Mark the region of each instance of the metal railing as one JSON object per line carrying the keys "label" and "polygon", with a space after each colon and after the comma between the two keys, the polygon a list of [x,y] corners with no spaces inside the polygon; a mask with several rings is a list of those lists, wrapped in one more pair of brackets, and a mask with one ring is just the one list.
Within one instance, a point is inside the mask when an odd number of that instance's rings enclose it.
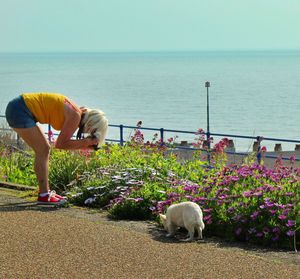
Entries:
{"label": "metal railing", "polygon": [[[106,141],[113,142],[117,142],[121,144],[119,145],[124,145],[125,142],[124,137],[124,129],[133,129],[146,130],[155,132],[159,132],[160,136],[160,141],[162,145],[165,141],[165,133],[167,132],[183,134],[187,134],[196,135],[197,131],[176,130],[172,129],[158,128],[142,127],[123,125],[122,124],[118,125],[110,124],[109,126],[113,128],[119,128],[119,139],[106,139]],[[256,136],[248,136],[232,134],[214,133],[203,133],[205,136],[207,141],[209,142],[209,137],[213,136],[225,138],[234,138],[256,140],[260,137]],[[268,141],[285,142],[289,143],[300,144],[300,140],[296,140],[280,138],[263,137],[263,141]],[[197,148],[196,147],[175,145],[171,147],[178,149],[191,150],[200,150],[206,152],[211,152],[207,149],[203,148]],[[226,154],[243,155],[241,156],[249,155],[249,152],[244,152],[228,151],[228,150],[224,152],[228,153]],[[276,159],[278,156],[270,155],[266,155],[263,157],[267,158]],[[290,160],[290,157],[284,157],[284,156],[280,158],[283,160]],[[295,161],[300,161],[300,158],[295,157]],[[258,158],[259,157],[260,153],[257,153]]]}
{"label": "metal railing", "polygon": [[[125,130],[128,129],[132,130],[136,129],[150,131],[154,132],[159,133],[159,140],[162,145],[166,142],[165,137],[166,133],[171,133],[186,134],[195,135],[197,131],[192,131],[169,129],[164,128],[142,127],[125,125],[119,124],[121,125],[110,124],[109,127],[119,129],[119,134],[118,138],[106,138],[105,141],[108,142],[117,142],[122,146],[126,143],[125,136]],[[211,133],[204,133],[206,139],[209,143],[210,137],[215,136],[225,138],[242,139],[246,139],[255,141],[259,137],[255,136],[250,136],[231,134],[215,133],[209,132]],[[273,141],[280,142],[293,143],[300,146],[300,140],[287,139],[281,138],[263,137],[263,141]],[[211,151],[210,149],[200,148],[196,148],[191,146],[182,146],[178,144],[176,145],[172,145],[172,148],[180,149],[185,150],[201,150],[209,154]],[[230,151],[226,150],[226,154],[240,155],[242,156],[249,155],[249,152],[242,152]],[[52,133],[51,127],[52,126],[48,125],[48,130],[45,134],[49,135],[50,133],[54,136],[59,135],[56,133]],[[264,157],[267,158],[276,159],[278,156],[265,154]],[[0,131],[8,131],[11,129],[5,128],[1,128],[0,126]],[[281,159],[284,160],[290,160],[290,157],[286,157],[282,156]],[[295,161],[300,161],[300,158],[294,157]],[[0,115],[0,117],[5,119],[5,115]],[[259,153],[257,153],[257,157],[259,160]]]}

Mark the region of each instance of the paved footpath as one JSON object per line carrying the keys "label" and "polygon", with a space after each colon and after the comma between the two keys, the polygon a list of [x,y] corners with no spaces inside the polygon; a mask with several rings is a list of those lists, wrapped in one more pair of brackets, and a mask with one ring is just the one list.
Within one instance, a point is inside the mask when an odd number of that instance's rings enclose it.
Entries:
{"label": "paved footpath", "polygon": [[252,278],[282,279],[286,278],[293,279],[300,278],[299,254],[284,252],[288,257],[273,257],[271,253],[255,253],[246,249],[224,247],[210,241],[187,243],[166,239],[163,232],[153,225],[143,222],[120,222],[110,221],[102,214],[92,211],[73,208],[59,208],[39,207],[32,203],[15,197],[13,191],[0,189],[0,278],[6,279],[23,278],[33,279],[38,278],[44,279],[109,278],[142,278],[209,278],[216,279],[239,278],[243,279]]}

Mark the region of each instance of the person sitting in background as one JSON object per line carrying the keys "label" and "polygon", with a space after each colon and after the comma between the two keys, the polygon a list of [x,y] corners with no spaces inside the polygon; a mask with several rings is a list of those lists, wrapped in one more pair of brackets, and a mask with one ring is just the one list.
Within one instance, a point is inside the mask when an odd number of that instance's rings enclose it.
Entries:
{"label": "person sitting in background", "polygon": [[[9,102],[5,113],[8,124],[33,150],[35,154],[34,168],[38,182],[39,188],[38,203],[43,204],[61,204],[65,202],[65,198],[50,190],[48,176],[50,145],[43,132],[41,127],[37,126],[37,122],[44,124],[49,124],[56,130],[60,132],[55,142],[54,148],[73,150],[78,149],[94,148],[104,142],[108,127],[108,121],[104,113],[100,110],[90,109],[78,106],[67,97],[61,94],[53,93],[24,93]],[[78,128],[78,132],[76,140],[72,138]],[[82,133],[90,134],[87,138],[82,138]]]}

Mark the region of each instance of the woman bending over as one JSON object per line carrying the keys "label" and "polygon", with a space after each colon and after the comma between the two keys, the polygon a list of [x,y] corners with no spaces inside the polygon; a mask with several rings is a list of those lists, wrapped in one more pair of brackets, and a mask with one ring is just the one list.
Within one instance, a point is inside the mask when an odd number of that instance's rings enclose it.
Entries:
{"label": "woman bending over", "polygon": [[[54,93],[24,93],[10,101],[7,106],[5,114],[8,123],[13,130],[33,149],[35,156],[34,168],[37,178],[39,186],[39,191],[38,202],[44,204],[61,204],[65,202],[65,198],[50,190],[48,179],[50,145],[41,128],[36,123],[49,124],[56,130],[60,132],[55,142],[55,147],[61,149],[78,149],[95,148],[104,141],[108,127],[108,121],[104,113],[100,110],[91,109],[79,107],[67,97],[63,95]],[[82,133],[86,133],[90,135],[85,138],[80,137]],[[78,130],[77,139],[72,138],[76,130]]]}

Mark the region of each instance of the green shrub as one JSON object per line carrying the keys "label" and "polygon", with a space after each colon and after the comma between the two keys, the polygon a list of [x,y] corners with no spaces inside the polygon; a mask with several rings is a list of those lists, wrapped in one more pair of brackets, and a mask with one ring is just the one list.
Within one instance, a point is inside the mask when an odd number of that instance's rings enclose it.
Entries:
{"label": "green shrub", "polygon": [[37,185],[36,177],[34,171],[33,162],[34,162],[32,154],[28,153],[16,152],[12,150],[8,150],[4,148],[1,148],[0,153],[1,153],[0,160],[0,180],[31,186]]}
{"label": "green shrub", "polygon": [[69,190],[70,188],[69,184],[79,175],[83,173],[88,169],[88,158],[82,155],[78,152],[65,151],[59,150],[53,150],[50,155],[49,172],[49,182],[51,189],[55,190],[59,192],[64,192]]}

